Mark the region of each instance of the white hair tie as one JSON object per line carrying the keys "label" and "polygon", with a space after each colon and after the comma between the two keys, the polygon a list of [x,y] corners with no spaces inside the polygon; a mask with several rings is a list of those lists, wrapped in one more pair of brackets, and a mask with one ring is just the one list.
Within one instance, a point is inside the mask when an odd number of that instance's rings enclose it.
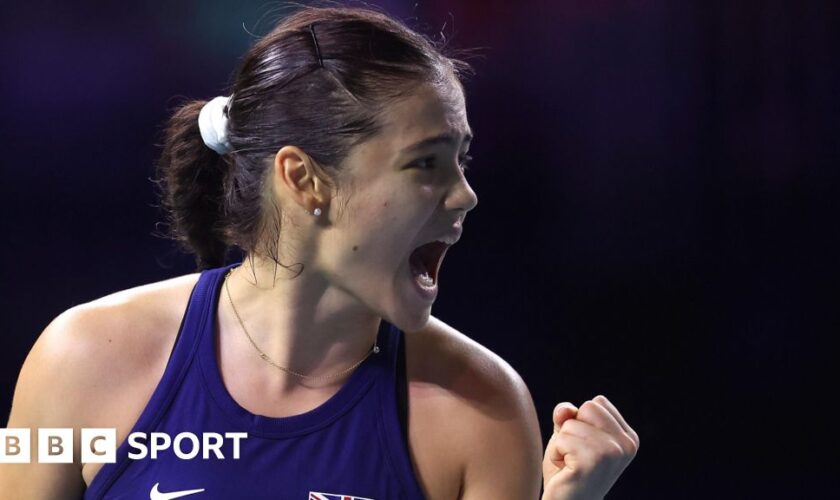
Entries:
{"label": "white hair tie", "polygon": [[224,107],[228,104],[230,97],[222,96],[218,96],[206,103],[201,110],[199,116],[198,121],[201,135],[205,144],[220,155],[228,153],[233,149],[227,138],[227,129],[228,119],[224,112]]}

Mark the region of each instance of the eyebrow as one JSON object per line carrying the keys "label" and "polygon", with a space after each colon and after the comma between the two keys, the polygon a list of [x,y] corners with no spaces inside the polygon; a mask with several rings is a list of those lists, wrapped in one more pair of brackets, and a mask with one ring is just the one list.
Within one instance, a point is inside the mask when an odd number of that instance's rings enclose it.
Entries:
{"label": "eyebrow", "polygon": [[[400,153],[408,153],[415,152],[422,149],[439,144],[443,144],[454,145],[456,142],[456,136],[450,133],[446,132],[435,136],[427,138],[405,148]],[[472,133],[468,132],[464,138],[464,143],[468,143],[472,141],[473,137]]]}

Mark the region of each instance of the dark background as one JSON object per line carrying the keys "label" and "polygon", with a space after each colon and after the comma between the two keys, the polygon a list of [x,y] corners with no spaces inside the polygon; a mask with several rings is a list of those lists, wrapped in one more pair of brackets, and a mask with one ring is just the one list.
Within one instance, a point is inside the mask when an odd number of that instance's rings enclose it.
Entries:
{"label": "dark background", "polygon": [[[838,332],[838,140],[840,109],[840,9],[837,2],[626,1],[440,2],[372,2],[433,36],[443,30],[457,47],[482,47],[483,58],[472,60],[478,74],[467,83],[469,119],[476,133],[468,177],[481,202],[467,218],[463,240],[448,253],[433,313],[505,358],[530,386],[547,441],[553,405],[566,399],[578,405],[599,393],[607,394],[641,436],[641,449],[608,498],[822,498],[837,490],[837,434],[829,376],[835,360],[831,337]],[[2,316],[4,320],[0,404],[7,417],[17,373],[36,336],[61,311],[112,292],[195,271],[191,257],[175,252],[173,243],[151,236],[160,218],[151,181],[160,128],[176,95],[207,99],[219,94],[255,35],[265,34],[280,15],[279,4],[260,1],[113,2],[105,4],[57,2],[6,5],[0,18],[2,113]]]}

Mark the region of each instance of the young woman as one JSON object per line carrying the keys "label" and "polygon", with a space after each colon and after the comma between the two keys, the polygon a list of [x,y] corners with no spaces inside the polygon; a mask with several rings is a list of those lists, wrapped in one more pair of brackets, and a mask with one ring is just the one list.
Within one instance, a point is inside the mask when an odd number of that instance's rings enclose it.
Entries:
{"label": "young woman", "polygon": [[[469,65],[443,55],[433,43],[380,12],[347,8],[304,8],[284,20],[245,55],[228,96],[186,103],[172,115],[159,167],[163,202],[169,213],[172,233],[196,258],[200,272],[119,292],[71,309],[58,316],[40,336],[21,370],[8,428],[75,428],[74,464],[3,464],[0,489],[27,498],[224,498],[521,499],[542,497],[552,499],[602,498],[637,451],[639,438],[603,395],[577,407],[563,402],[554,413],[555,431],[544,454],[533,400],[521,378],[504,360],[430,314],[437,292],[437,274],[448,248],[460,239],[466,216],[478,201],[464,175],[471,135],[460,77]],[[104,464],[80,461],[80,428],[116,428],[116,462]],[[156,457],[131,455],[163,439],[176,440]],[[246,258],[234,264],[224,264],[230,248],[241,248]]]}

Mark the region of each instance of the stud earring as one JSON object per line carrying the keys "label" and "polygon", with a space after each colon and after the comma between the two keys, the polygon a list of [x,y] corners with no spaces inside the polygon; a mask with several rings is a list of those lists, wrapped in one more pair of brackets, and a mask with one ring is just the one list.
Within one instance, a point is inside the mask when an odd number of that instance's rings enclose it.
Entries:
{"label": "stud earring", "polygon": [[316,207],[313,212],[313,215],[318,216],[321,214],[321,208],[317,207]]}

